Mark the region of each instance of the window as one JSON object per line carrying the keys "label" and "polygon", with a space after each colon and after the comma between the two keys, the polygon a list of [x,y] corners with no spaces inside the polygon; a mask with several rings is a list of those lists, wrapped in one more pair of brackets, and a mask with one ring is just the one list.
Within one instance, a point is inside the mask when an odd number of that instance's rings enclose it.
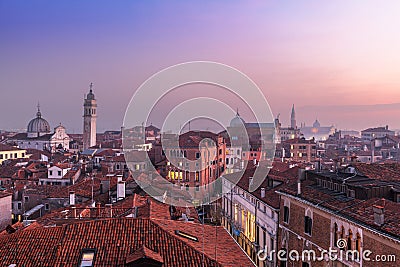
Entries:
{"label": "window", "polygon": [[50,177],[51,176],[53,175],[53,171],[51,169],[49,172]]}
{"label": "window", "polygon": [[200,153],[198,152],[196,152],[196,159],[199,159],[200,157]]}
{"label": "window", "polygon": [[94,265],[95,250],[93,249],[83,249],[82,252],[81,262],[79,266],[82,267],[89,267]]}
{"label": "window", "polygon": [[3,159],[3,154],[0,154],[0,159]]}
{"label": "window", "polygon": [[270,249],[271,251],[274,250],[274,238],[271,237],[270,240]]}
{"label": "window", "polygon": [[285,206],[284,207],[284,217],[283,219],[285,223],[289,223],[289,207]]}
{"label": "window", "polygon": [[49,210],[50,208],[49,203],[45,203],[45,210]]}
{"label": "window", "polygon": [[24,201],[27,202],[29,201],[29,196],[24,196]]}
{"label": "window", "polygon": [[302,267],[309,267],[309,263],[305,262],[303,262],[302,265]]}
{"label": "window", "polygon": [[58,176],[61,176],[61,173],[63,172],[59,171],[58,172]]}
{"label": "window", "polygon": [[305,233],[311,235],[312,229],[312,218],[308,216],[305,216]]}
{"label": "window", "polygon": [[18,154],[16,153],[14,153],[14,158],[18,158]]}
{"label": "window", "polygon": [[199,182],[199,172],[195,172],[195,181],[198,182]]}
{"label": "window", "polygon": [[25,157],[25,153],[22,153],[22,157]]}
{"label": "window", "polygon": [[18,202],[17,206],[18,210],[21,210],[22,209],[22,205],[21,202]]}

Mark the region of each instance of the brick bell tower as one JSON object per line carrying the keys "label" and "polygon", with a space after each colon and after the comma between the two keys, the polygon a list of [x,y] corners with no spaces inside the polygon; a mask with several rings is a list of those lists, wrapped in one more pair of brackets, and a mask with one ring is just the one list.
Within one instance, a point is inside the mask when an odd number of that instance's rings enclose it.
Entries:
{"label": "brick bell tower", "polygon": [[86,97],[85,99],[84,97],[84,104],[83,127],[83,148],[84,150],[88,148],[96,145],[96,127],[97,111],[96,113],[97,105],[95,97],[93,93],[93,83],[91,83],[90,86],[90,90]]}

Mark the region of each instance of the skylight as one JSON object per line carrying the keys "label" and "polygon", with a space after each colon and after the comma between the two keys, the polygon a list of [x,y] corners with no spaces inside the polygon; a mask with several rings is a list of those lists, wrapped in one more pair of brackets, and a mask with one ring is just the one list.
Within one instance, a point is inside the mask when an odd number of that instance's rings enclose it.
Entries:
{"label": "skylight", "polygon": [[81,262],[79,266],[82,267],[89,267],[93,266],[94,262],[95,250],[93,249],[83,249],[82,251],[82,255]]}

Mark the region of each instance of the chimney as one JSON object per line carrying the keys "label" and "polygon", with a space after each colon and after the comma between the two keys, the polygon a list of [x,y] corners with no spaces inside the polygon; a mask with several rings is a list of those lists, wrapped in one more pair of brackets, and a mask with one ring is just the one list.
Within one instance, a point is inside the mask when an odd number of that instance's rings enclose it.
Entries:
{"label": "chimney", "polygon": [[109,210],[109,218],[112,218],[113,216],[113,208],[112,204],[105,204],[106,211],[107,210]]}
{"label": "chimney", "polygon": [[261,198],[265,198],[265,188],[261,188]]}
{"label": "chimney", "polygon": [[119,181],[117,185],[117,201],[125,198],[125,182],[123,181]]}
{"label": "chimney", "polygon": [[297,185],[297,195],[301,195],[301,182],[302,181],[298,180]]}
{"label": "chimney", "polygon": [[374,219],[374,223],[379,226],[382,226],[384,223],[384,206],[374,205],[373,204]]}
{"label": "chimney", "polygon": [[122,180],[122,175],[117,175],[117,182],[121,182]]}
{"label": "chimney", "polygon": [[305,170],[303,169],[299,169],[298,172],[297,188],[297,195],[301,195],[301,180],[304,180],[305,176]]}
{"label": "chimney", "polygon": [[253,183],[253,177],[249,177],[249,185],[252,185]]}
{"label": "chimney", "polygon": [[99,217],[101,212],[100,213],[101,207],[101,203],[97,202],[96,205],[96,216]]}
{"label": "chimney", "polygon": [[69,202],[70,206],[74,206],[75,204],[75,193],[74,191],[70,191],[69,194]]}
{"label": "chimney", "polygon": [[72,205],[71,210],[72,208],[73,218],[77,218],[76,208],[77,207],[73,206]]}

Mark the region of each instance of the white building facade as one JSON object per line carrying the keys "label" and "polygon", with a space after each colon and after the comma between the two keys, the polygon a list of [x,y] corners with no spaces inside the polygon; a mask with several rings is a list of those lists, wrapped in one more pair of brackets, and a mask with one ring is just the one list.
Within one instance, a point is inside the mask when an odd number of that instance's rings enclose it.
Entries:
{"label": "white building facade", "polygon": [[[279,210],[269,205],[264,201],[223,177],[222,184],[223,192],[229,192],[223,195],[222,202],[222,207],[223,213],[222,224],[225,228],[233,237],[252,260],[256,266],[262,267],[269,266],[275,266],[275,259],[260,260],[258,253],[263,250],[262,255],[269,254],[272,250],[276,249],[277,241],[278,220]],[[261,196],[265,195],[265,189],[261,187]]]}

